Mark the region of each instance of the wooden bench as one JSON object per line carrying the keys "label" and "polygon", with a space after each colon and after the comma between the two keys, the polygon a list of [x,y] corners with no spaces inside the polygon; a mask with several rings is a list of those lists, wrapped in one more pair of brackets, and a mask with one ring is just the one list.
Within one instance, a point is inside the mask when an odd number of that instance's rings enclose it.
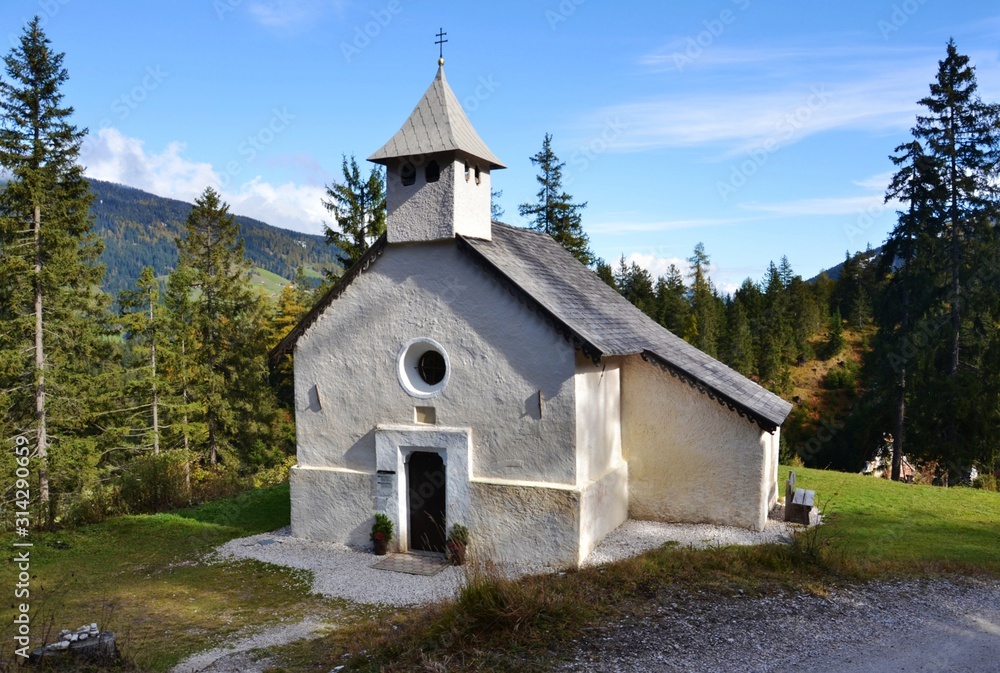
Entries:
{"label": "wooden bench", "polygon": [[796,476],[794,471],[790,471],[786,485],[784,521],[808,525],[817,520],[817,515],[813,514],[815,497],[815,491],[795,487]]}

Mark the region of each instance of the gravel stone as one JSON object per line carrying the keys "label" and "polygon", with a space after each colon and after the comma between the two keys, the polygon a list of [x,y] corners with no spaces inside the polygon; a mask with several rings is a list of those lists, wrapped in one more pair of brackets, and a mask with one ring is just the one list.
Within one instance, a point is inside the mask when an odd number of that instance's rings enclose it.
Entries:
{"label": "gravel stone", "polygon": [[788,593],[757,598],[684,593],[662,598],[655,614],[638,616],[593,629],[573,647],[569,659],[556,670],[571,672],[619,671],[625,673],[670,672],[767,673],[794,670],[816,673],[893,673],[898,672],[983,673],[1000,671],[1000,583],[994,580],[957,579],[953,580],[906,580],[838,588],[823,596]]}
{"label": "gravel stone", "polygon": [[[216,550],[219,558],[250,559],[312,571],[313,575],[312,591],[326,596],[342,598],[359,603],[398,606],[421,604],[454,598],[464,577],[462,567],[449,567],[432,577],[392,573],[371,568],[380,559],[367,550],[358,550],[339,544],[314,541],[291,537],[289,526],[274,532],[231,540]],[[791,525],[769,520],[763,532],[723,526],[671,524],[629,520],[605,538],[586,560],[584,565],[599,565],[635,556],[670,541],[686,546],[698,547],[790,541]],[[504,570],[512,577],[561,570],[553,567],[504,564]]]}
{"label": "gravel stone", "polygon": [[[1000,581],[959,578],[955,579],[911,579],[837,587],[822,595],[786,592],[764,596],[723,595],[675,587],[660,594],[641,613],[587,630],[587,635],[568,645],[555,669],[575,673],[615,671],[626,673],[666,672],[771,673],[799,670],[814,673],[1000,673]],[[293,538],[287,528],[271,533],[233,540],[217,549],[217,558],[254,559],[313,572],[313,591],[362,603],[404,606],[454,597],[463,577],[461,568],[449,568],[430,578],[371,569],[377,559],[369,551]],[[672,541],[684,546],[703,547],[790,541],[792,532],[800,527],[771,519],[762,532],[719,526],[628,521],[602,541],[583,565],[599,565],[634,556]],[[197,655],[208,668],[178,667],[175,672],[250,673],[264,669],[245,651],[268,645],[257,638],[250,646]],[[550,567],[506,567],[510,576],[558,570]],[[296,634],[278,629],[271,637],[277,644]]]}

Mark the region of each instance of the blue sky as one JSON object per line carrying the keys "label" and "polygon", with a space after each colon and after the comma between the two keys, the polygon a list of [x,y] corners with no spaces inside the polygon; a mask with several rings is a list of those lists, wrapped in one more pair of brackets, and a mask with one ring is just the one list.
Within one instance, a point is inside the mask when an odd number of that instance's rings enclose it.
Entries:
{"label": "blue sky", "polygon": [[596,254],[613,261],[624,255],[659,274],[704,241],[718,287],[731,291],[746,277],[760,279],[769,261],[787,255],[794,269],[807,277],[842,260],[844,252],[882,243],[894,220],[894,207],[881,205],[894,147],[905,140],[950,36],[976,66],[982,98],[1000,102],[1000,8],[993,2],[943,2],[939,0],[845,0],[835,3],[766,3],[761,0],[614,3],[597,0],[509,0],[503,3],[321,0],[7,0],[0,5],[5,51],[30,17],[38,13],[71,75],[64,94],[76,111],[76,123],[91,130],[82,158],[90,175],[190,201],[209,184],[220,189],[234,211],[289,228],[318,234],[329,217],[320,204],[325,185],[338,178],[342,153],[365,159],[398,129],[436,72],[435,32],[444,26],[447,79],[482,137],[509,168],[493,175],[508,222],[523,225],[516,206],[535,197],[535,171],[528,158],[551,132],[569,193],[588,204],[583,220]]}

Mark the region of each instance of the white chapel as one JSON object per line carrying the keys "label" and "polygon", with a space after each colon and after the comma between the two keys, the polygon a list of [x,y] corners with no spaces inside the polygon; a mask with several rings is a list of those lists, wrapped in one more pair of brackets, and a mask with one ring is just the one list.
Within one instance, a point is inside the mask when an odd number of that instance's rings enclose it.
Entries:
{"label": "white chapel", "polygon": [[760,530],[776,500],[779,433],[791,405],[672,334],[639,311],[547,235],[490,221],[491,172],[506,168],[475,131],[448,84],[443,66],[399,132],[368,159],[387,167],[387,231],[274,350],[272,359],[293,352],[298,464],[290,471],[293,536],[367,547],[374,514],[383,512],[395,522],[394,551],[442,551],[446,532],[456,522],[470,528],[470,550],[508,561],[578,566],[600,540],[627,519],[726,524]]}

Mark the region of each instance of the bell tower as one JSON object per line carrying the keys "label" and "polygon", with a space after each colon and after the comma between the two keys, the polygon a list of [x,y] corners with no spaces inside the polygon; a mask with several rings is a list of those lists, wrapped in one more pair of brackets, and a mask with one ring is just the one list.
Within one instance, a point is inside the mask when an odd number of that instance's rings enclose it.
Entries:
{"label": "bell tower", "polygon": [[427,241],[452,238],[456,235],[490,240],[491,236],[491,170],[507,168],[477,134],[445,78],[443,58],[439,58],[437,75],[400,130],[367,160],[386,166],[387,234],[389,243]]}

